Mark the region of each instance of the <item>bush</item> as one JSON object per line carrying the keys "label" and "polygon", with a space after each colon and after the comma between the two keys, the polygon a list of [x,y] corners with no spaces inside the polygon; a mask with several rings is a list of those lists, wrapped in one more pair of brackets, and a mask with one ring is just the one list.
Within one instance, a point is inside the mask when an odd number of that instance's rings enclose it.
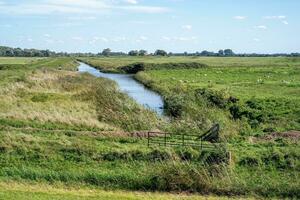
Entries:
{"label": "bush", "polygon": [[199,153],[195,150],[191,148],[188,149],[182,150],[177,151],[177,153],[179,156],[181,160],[187,161],[191,161],[196,159],[196,161],[199,156]]}
{"label": "bush", "polygon": [[200,63],[196,62],[190,62],[180,63],[176,63],[170,62],[172,63],[160,63],[162,64],[156,63],[146,63],[145,65],[145,69],[147,70],[151,70],[168,69],[191,69],[196,68],[194,69],[200,68],[204,68],[208,66],[205,64]]}
{"label": "bush", "polygon": [[207,102],[216,107],[224,109],[225,108],[232,103],[234,103],[238,102],[238,99],[232,96],[231,96],[228,98],[226,98],[226,96],[224,92],[220,91],[216,91],[208,89],[202,88],[204,89],[199,89],[195,90],[195,94],[197,98],[201,97],[208,101]]}
{"label": "bush", "polygon": [[207,67],[207,65],[201,63],[195,62],[177,63],[146,63],[140,62],[142,63],[133,63],[125,66],[119,67],[120,70],[127,73],[136,73],[140,71],[149,70],[169,69],[183,69],[202,68]]}
{"label": "bush", "polygon": [[171,156],[168,152],[159,150],[154,150],[150,152],[150,154],[149,152],[147,156],[148,160],[153,161],[162,161],[167,160],[171,158]]}
{"label": "bush", "polygon": [[244,166],[249,166],[254,167],[252,166],[257,166],[259,165],[261,161],[260,162],[259,158],[255,157],[245,157],[241,159],[238,164]]}
{"label": "bush", "polygon": [[72,161],[79,162],[85,161],[90,159],[93,155],[92,151],[87,149],[84,147],[74,146],[76,147],[65,147],[59,150],[64,158],[64,159]]}
{"label": "bush", "polygon": [[145,69],[145,63],[132,63],[134,64],[130,64],[126,66],[120,67],[121,70],[125,72],[130,74],[134,74],[140,71],[144,71]]}
{"label": "bush", "polygon": [[171,162],[173,163],[167,163],[156,170],[150,179],[150,186],[152,190],[169,191],[181,191],[200,192],[206,195],[210,190],[211,185],[210,184],[210,180],[208,176],[207,169],[200,167],[191,167],[186,163],[177,163]]}
{"label": "bush", "polygon": [[109,152],[102,155],[102,159],[105,161],[114,161],[122,159],[124,159],[125,155],[124,157],[123,153],[112,151],[114,152]]}
{"label": "bush", "polygon": [[184,97],[183,97],[179,95],[173,95],[165,98],[165,103],[164,107],[166,112],[172,116],[175,117],[179,117],[183,114],[184,106],[183,108],[184,102]]}
{"label": "bush", "polygon": [[229,157],[228,152],[222,151],[209,151],[205,150],[201,152],[199,158],[200,161],[206,164],[213,165],[211,164],[216,164],[229,163]]}

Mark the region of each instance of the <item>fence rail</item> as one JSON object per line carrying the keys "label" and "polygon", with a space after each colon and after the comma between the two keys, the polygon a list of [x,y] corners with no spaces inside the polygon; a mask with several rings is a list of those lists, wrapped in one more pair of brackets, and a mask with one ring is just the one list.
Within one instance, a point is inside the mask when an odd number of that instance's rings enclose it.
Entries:
{"label": "fence rail", "polygon": [[219,143],[211,143],[203,140],[199,135],[187,134],[174,134],[163,132],[149,132],[147,133],[148,147],[156,145],[161,146],[165,146],[165,147],[169,146],[194,147],[202,149],[209,149],[214,150],[212,149],[217,149],[219,145]]}

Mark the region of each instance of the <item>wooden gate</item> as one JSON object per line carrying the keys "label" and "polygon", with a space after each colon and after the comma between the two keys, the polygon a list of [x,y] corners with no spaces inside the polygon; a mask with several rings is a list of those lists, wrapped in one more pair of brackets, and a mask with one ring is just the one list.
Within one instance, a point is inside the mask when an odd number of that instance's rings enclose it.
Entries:
{"label": "wooden gate", "polygon": [[148,142],[148,147],[155,145],[162,146],[170,146],[193,147],[201,149],[201,150],[206,149],[215,150],[219,148],[220,147],[219,138],[219,126],[220,125],[216,124],[214,126],[202,135],[188,134],[169,133],[163,132],[148,132],[147,136]]}

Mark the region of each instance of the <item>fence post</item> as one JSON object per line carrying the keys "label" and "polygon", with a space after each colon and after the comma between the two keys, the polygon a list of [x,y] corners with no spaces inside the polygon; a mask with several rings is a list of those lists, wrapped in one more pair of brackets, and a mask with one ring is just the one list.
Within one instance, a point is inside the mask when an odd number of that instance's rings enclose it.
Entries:
{"label": "fence post", "polygon": [[148,144],[148,148],[150,145],[150,143],[149,138],[150,140],[149,135],[149,131],[147,132]]}
{"label": "fence post", "polygon": [[167,133],[165,131],[164,144],[165,142],[165,146],[166,148],[166,144],[167,140],[166,142],[167,138]]}

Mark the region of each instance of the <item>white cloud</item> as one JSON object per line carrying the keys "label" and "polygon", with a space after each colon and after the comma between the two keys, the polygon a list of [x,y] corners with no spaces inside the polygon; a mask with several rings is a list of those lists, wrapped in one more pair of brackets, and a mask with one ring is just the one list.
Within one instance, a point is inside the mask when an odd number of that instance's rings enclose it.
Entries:
{"label": "white cloud", "polygon": [[109,39],[105,38],[106,37],[101,37],[100,40],[104,42],[109,42]]}
{"label": "white cloud", "polygon": [[98,41],[103,42],[109,42],[109,39],[104,37],[102,37],[94,36],[89,42],[89,44],[94,44],[98,42]]}
{"label": "white cloud", "polygon": [[51,44],[55,42],[53,39],[46,39],[45,42]]}
{"label": "white cloud", "polygon": [[281,19],[281,20],[286,18],[286,16],[282,15],[278,15],[280,16],[266,16],[262,18],[267,19]]}
{"label": "white cloud", "polygon": [[84,39],[82,37],[74,36],[70,38],[73,40],[78,41],[82,41]]}
{"label": "white cloud", "polygon": [[119,37],[115,37],[111,39],[111,41],[116,42],[126,41],[127,39],[126,38],[122,36],[117,36]]}
{"label": "white cloud", "polygon": [[253,38],[253,41],[258,42],[261,40],[257,38]]}
{"label": "white cloud", "polygon": [[80,20],[78,21],[83,20],[93,20],[98,19],[94,16],[71,16],[73,17],[68,17],[69,20]]}
{"label": "white cloud", "polygon": [[289,24],[287,20],[285,20],[287,17],[283,15],[279,15],[277,16],[267,16],[263,17],[264,19],[271,20],[277,20],[286,25],[288,25]]}
{"label": "white cloud", "polygon": [[255,28],[265,30],[268,28],[264,25],[257,25],[259,26],[255,26]]}
{"label": "white cloud", "polygon": [[171,40],[171,38],[166,36],[164,36],[163,35],[162,40],[169,41]]}
{"label": "white cloud", "polygon": [[187,30],[191,30],[192,28],[192,26],[190,25],[184,25],[183,24],[182,29]]}
{"label": "white cloud", "polygon": [[138,3],[137,0],[126,0],[127,3],[132,5],[122,5],[119,1],[111,0],[40,0],[34,3],[30,1],[22,1],[19,3],[9,3],[11,4],[0,3],[0,13],[3,13],[11,15],[13,14],[30,15],[38,15],[61,14],[88,14],[86,13],[95,14],[101,14],[109,12],[113,10],[121,10],[134,12],[149,13],[162,13],[170,11],[168,8],[156,6],[141,6],[135,5]]}
{"label": "white cloud", "polygon": [[143,41],[148,40],[148,37],[144,36],[140,36],[139,39]]}
{"label": "white cloud", "polygon": [[171,41],[184,42],[197,41],[198,38],[196,36],[188,37],[181,36],[179,37],[170,37],[164,36],[163,35],[162,40],[167,41]]}
{"label": "white cloud", "polygon": [[248,17],[244,16],[234,16],[233,18],[237,20],[244,20]]}
{"label": "white cloud", "polygon": [[52,36],[49,34],[44,34],[44,37],[48,37],[48,38]]}
{"label": "white cloud", "polygon": [[120,7],[115,7],[121,10],[129,11],[133,12],[144,13],[150,14],[159,13],[165,13],[171,11],[168,8],[155,6],[118,6]]}
{"label": "white cloud", "polygon": [[138,4],[138,1],[136,0],[123,0],[127,3],[132,4]]}

